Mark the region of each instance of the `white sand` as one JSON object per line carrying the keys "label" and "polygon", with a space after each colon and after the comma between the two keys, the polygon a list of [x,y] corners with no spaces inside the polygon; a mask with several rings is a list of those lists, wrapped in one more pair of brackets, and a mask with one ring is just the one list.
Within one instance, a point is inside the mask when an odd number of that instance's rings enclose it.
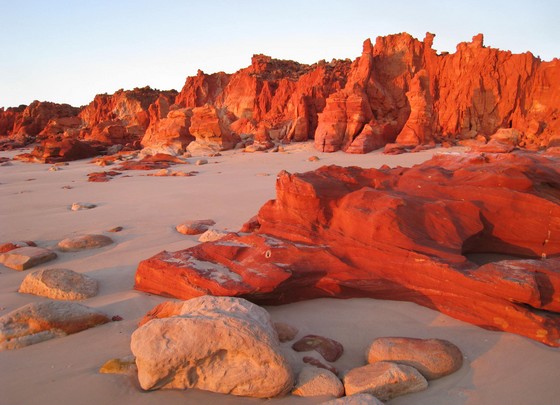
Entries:
{"label": "white sand", "polygon": [[[0,243],[17,240],[33,240],[43,247],[51,247],[68,236],[86,233],[105,233],[117,242],[103,249],[72,253],[59,253],[58,260],[33,268],[63,267],[87,274],[100,282],[99,296],[83,302],[110,315],[121,315],[125,320],[107,324],[76,334],[16,350],[0,352],[0,404],[220,404],[257,404],[265,401],[224,396],[194,390],[142,392],[132,377],[98,374],[98,369],[107,359],[130,355],[129,341],[138,319],[154,306],[166,299],[132,290],[134,273],[139,262],[164,249],[172,251],[196,245],[197,237],[178,234],[173,227],[186,219],[215,219],[217,229],[238,230],[245,221],[255,214],[263,203],[275,195],[274,184],[278,171],[302,172],[328,164],[378,167],[383,164],[409,166],[429,158],[434,151],[392,156],[376,152],[365,155],[325,154],[314,151],[309,143],[287,146],[287,152],[246,154],[232,150],[202,166],[187,165],[173,166],[173,170],[200,171],[195,177],[147,177],[146,172],[130,171],[106,183],[88,183],[86,173],[113,169],[97,167],[86,160],[71,163],[55,173],[47,170],[51,166],[14,162],[12,166],[0,167]],[[552,404],[560,402],[560,351],[516,335],[486,331],[411,303],[362,299],[340,300],[322,299],[269,308],[274,320],[287,322],[301,329],[298,338],[308,333],[321,334],[335,339],[344,344],[345,353],[334,365],[342,370],[363,365],[367,345],[377,336],[434,337],[448,339],[460,347],[466,356],[465,366],[455,374],[430,383],[428,391],[394,399],[391,404]],[[26,274],[0,266],[0,316],[28,303],[45,299],[15,292]],[[275,404],[319,404],[322,399],[285,398],[266,401]],[[69,209],[73,201],[99,204],[95,209],[74,212]],[[283,345],[296,366],[306,353],[292,354],[288,344]],[[105,232],[117,226],[125,228],[120,234]],[[306,161],[312,154],[321,157],[319,162]],[[0,156],[13,156],[15,152],[0,152]]]}

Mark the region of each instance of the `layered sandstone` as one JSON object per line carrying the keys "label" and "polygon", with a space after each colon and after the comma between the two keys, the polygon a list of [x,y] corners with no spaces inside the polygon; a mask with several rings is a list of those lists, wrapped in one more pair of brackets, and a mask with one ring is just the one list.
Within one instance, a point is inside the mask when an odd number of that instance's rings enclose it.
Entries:
{"label": "layered sandstone", "polygon": [[473,138],[477,135],[488,137],[500,128],[515,128],[524,134],[518,145],[536,148],[546,147],[552,134],[560,128],[556,119],[560,105],[558,93],[560,86],[560,64],[558,59],[545,63],[530,53],[516,54],[484,46],[482,33],[474,37],[472,42],[459,44],[454,54],[437,54],[432,45],[434,35],[429,33],[422,42],[405,33],[378,38],[374,47],[368,40],[364,43],[363,54],[352,65],[345,88],[327,98],[327,107],[319,117],[319,126],[315,136],[315,147],[326,152],[340,149],[351,152],[367,151],[393,141],[406,145],[430,144],[436,140]]}
{"label": "layered sandstone", "polygon": [[278,142],[314,140],[317,149],[326,152],[341,150],[351,153],[364,153],[395,143],[388,151],[400,151],[420,145],[461,142],[477,146],[501,129],[517,130],[521,135],[514,146],[535,150],[553,147],[559,142],[554,137],[560,129],[560,60],[545,62],[529,53],[515,54],[485,46],[482,34],[474,36],[471,42],[460,43],[455,53],[438,53],[432,47],[434,35],[428,32],[422,42],[405,33],[376,38],[375,45],[369,39],[364,42],[362,55],[355,60],[323,61],[310,65],[254,54],[250,66],[231,74],[221,72],[208,75],[199,70],[196,76],[188,77],[180,92],[155,90],[148,87],[97,95],[91,103],[80,110],[67,105],[35,102],[24,108],[0,110],[0,135],[9,134],[18,138],[4,143],[3,149],[32,142],[38,134],[47,139],[56,136],[81,140],[106,146],[120,144],[135,148],[141,147],[180,154],[194,140],[193,149],[199,152],[232,148],[242,141],[244,146],[254,141],[256,145],[249,150],[263,150]]}
{"label": "layered sandstone", "polygon": [[161,91],[147,87],[126,91],[120,90],[111,95],[105,94],[97,95],[92,102],[83,109],[79,115],[83,122],[85,128],[81,136],[88,141],[94,141],[109,145],[139,142],[144,135],[146,130],[151,123],[166,117],[168,112],[168,107],[176,95],[176,91]]}
{"label": "layered sandstone", "polygon": [[[277,304],[319,297],[367,297],[412,301],[486,328],[503,330],[524,335],[551,345],[560,345],[560,331],[560,274],[558,270],[560,250],[560,168],[558,157],[540,155],[526,152],[501,155],[441,155],[413,168],[377,169],[343,168],[332,166],[301,174],[280,173],[277,182],[277,198],[262,206],[252,232],[227,235],[221,239],[176,252],[162,252],[140,263],[136,276],[136,288],[148,292],[186,299],[204,294],[242,296],[261,303]],[[496,262],[478,266],[464,255],[477,252],[514,255],[521,259]]]}

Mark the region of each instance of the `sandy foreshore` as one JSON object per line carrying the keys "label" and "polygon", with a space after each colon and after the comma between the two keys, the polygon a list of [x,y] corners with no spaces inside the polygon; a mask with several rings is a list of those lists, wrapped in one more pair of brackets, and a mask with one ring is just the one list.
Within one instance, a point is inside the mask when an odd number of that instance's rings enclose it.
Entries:
{"label": "sandy foreshore", "polygon": [[[384,164],[407,166],[426,160],[434,153],[460,153],[460,149],[436,150],[393,156],[375,152],[364,155],[338,153],[324,154],[315,151],[310,143],[288,145],[283,153],[243,153],[239,151],[226,151],[203,166],[187,165],[174,166],[172,170],[199,171],[194,177],[149,177],[145,171],[129,171],[106,183],[88,183],[87,173],[111,169],[98,167],[87,160],[72,162],[56,171],[49,171],[50,165],[16,163],[0,168],[0,243],[21,240],[32,240],[42,247],[53,247],[61,240],[70,236],[89,233],[102,233],[114,239],[115,243],[102,249],[60,254],[56,260],[32,269],[60,267],[86,274],[99,281],[99,295],[82,303],[123,319],[68,336],[16,350],[0,352],[0,404],[185,404],[258,404],[266,401],[220,395],[195,390],[142,392],[132,377],[101,374],[97,370],[108,359],[130,355],[130,336],[141,316],[165,299],[133,290],[135,270],[139,262],[163,250],[175,251],[198,244],[197,237],[179,234],[173,227],[186,220],[211,218],[216,221],[215,228],[236,231],[269,199],[274,198],[276,174],[280,171],[303,172],[328,164],[347,166],[378,167]],[[363,365],[365,349],[374,338],[382,336],[401,336],[449,339],[465,353],[465,365],[457,373],[432,382],[427,391],[393,399],[390,404],[551,404],[559,402],[560,350],[511,334],[487,331],[411,303],[362,299],[339,300],[322,299],[268,308],[274,321],[283,321],[300,328],[299,337],[309,333],[323,335],[341,341],[346,351],[334,365],[341,371]],[[16,292],[28,270],[20,273],[0,265],[0,316],[23,305],[46,299]],[[273,404],[321,403],[325,398],[305,399],[291,396],[267,401]],[[95,203],[95,209],[74,212],[69,209],[73,202]],[[285,349],[295,367],[299,367],[304,353],[294,354],[286,342]],[[106,233],[110,228],[123,227],[120,233]],[[0,156],[12,157],[17,152],[0,152]],[[312,154],[320,158],[317,162],[307,161]]]}

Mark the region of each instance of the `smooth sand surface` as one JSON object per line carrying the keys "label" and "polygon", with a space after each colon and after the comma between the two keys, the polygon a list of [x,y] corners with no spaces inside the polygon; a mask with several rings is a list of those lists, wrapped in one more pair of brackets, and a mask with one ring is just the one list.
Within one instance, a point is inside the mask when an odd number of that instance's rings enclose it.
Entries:
{"label": "smooth sand surface", "polygon": [[[434,153],[460,153],[456,150],[435,150],[389,157],[378,152],[362,155],[318,153],[308,143],[288,145],[284,153],[247,153],[228,151],[219,157],[208,158],[209,164],[201,166],[189,165],[174,166],[171,170],[200,171],[195,177],[149,177],[145,171],[128,171],[107,183],[88,183],[86,173],[114,169],[97,167],[86,160],[73,162],[57,171],[49,171],[50,165],[16,163],[0,168],[0,243],[21,240],[34,240],[39,246],[54,248],[57,242],[72,235],[102,233],[114,239],[115,243],[101,249],[69,253],[60,252],[56,260],[23,272],[15,271],[0,265],[0,316],[28,303],[46,299],[18,293],[17,289],[27,272],[43,268],[62,267],[86,274],[99,280],[99,295],[82,303],[125,319],[72,335],[16,350],[0,352],[0,404],[259,404],[265,401],[214,394],[195,390],[142,392],[134,378],[120,375],[99,374],[98,369],[108,359],[130,355],[130,337],[140,317],[165,299],[133,290],[135,270],[139,262],[163,250],[179,250],[198,244],[197,237],[179,234],[173,228],[184,220],[212,218],[216,221],[215,229],[237,230],[269,199],[274,198],[276,174],[280,171],[299,172],[312,170],[326,164],[378,167],[383,164],[409,166],[427,159]],[[401,336],[448,339],[460,347],[465,355],[465,365],[457,373],[432,382],[427,391],[394,399],[391,404],[555,404],[560,402],[560,351],[516,335],[484,330],[411,303],[365,299],[321,299],[268,308],[274,320],[286,322],[299,328],[298,337],[311,333],[334,338],[345,346],[345,354],[334,364],[340,371],[360,366],[365,363],[365,349],[378,336]],[[322,402],[325,398],[288,397],[266,401],[271,404],[312,404]],[[296,371],[301,367],[301,358],[310,353],[294,353],[287,342],[283,346]],[[74,212],[69,209],[74,201],[98,204],[94,209]],[[106,232],[117,225],[124,228],[119,234]],[[321,158],[317,163],[306,160],[313,154]],[[13,156],[17,152],[0,152],[0,156]]]}

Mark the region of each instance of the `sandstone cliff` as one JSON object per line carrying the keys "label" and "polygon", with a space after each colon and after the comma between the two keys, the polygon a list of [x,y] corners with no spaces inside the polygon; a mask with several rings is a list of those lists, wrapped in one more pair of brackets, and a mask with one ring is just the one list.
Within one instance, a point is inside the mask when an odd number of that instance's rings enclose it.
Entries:
{"label": "sandstone cliff", "polygon": [[[194,140],[206,149],[215,150],[232,148],[241,141],[246,144],[253,140],[263,145],[272,145],[270,141],[281,142],[313,140],[317,149],[326,152],[341,150],[352,153],[365,153],[392,143],[407,147],[459,142],[484,144],[499,129],[512,129],[520,134],[513,146],[536,150],[559,143],[557,134],[560,129],[560,60],[545,62],[529,53],[517,54],[484,46],[482,34],[476,35],[471,42],[459,43],[455,53],[437,53],[432,47],[434,35],[427,33],[423,41],[403,33],[377,38],[374,45],[369,39],[364,42],[362,55],[355,60],[336,60],[308,65],[254,54],[250,66],[231,74],[198,72],[196,76],[188,77],[181,92],[155,90],[148,87],[98,96],[80,111],[70,106],[35,102],[24,109],[0,110],[0,132],[33,137],[42,132],[45,138],[58,134],[103,145],[126,144],[180,153]],[[78,116],[81,121],[58,119]]]}

